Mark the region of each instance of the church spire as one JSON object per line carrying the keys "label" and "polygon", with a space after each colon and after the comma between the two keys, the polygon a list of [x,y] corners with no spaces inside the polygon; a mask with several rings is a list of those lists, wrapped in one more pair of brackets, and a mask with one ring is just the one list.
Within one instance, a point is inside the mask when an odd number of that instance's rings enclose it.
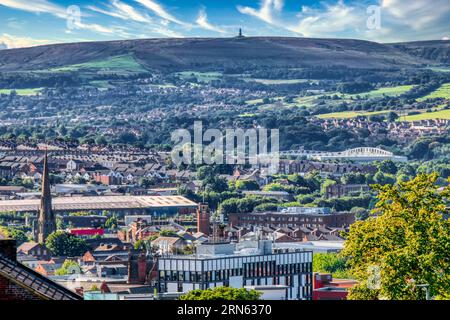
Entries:
{"label": "church spire", "polygon": [[38,222],[37,242],[44,243],[50,233],[56,231],[56,220],[52,210],[51,192],[50,185],[48,164],[48,160],[47,149],[44,156],[43,170],[42,177],[41,200],[39,209]]}

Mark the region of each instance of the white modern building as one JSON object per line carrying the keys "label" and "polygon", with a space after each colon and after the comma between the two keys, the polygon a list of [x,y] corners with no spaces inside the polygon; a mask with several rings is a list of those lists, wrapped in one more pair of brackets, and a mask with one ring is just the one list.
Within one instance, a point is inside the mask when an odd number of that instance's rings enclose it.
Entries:
{"label": "white modern building", "polygon": [[[162,256],[158,260],[158,292],[187,292],[194,289],[204,289],[222,286],[228,286],[236,288],[250,287],[258,291],[262,291],[266,297],[282,296],[289,300],[310,300],[312,296],[312,263],[313,255],[312,251],[286,248],[273,248],[271,240],[260,240],[258,241],[247,241],[240,243],[207,243],[197,246],[196,254],[187,256],[183,255]],[[279,291],[274,295],[275,291],[270,294],[269,289]]]}
{"label": "white modern building", "polygon": [[342,161],[367,162],[390,160],[398,162],[406,162],[408,161],[407,157],[403,156],[395,155],[391,152],[379,148],[367,147],[360,147],[358,148],[350,149],[343,151],[337,152],[315,151],[301,149],[297,150],[282,151],[280,154],[282,156],[301,156],[305,157],[310,160],[325,161],[335,160]]}

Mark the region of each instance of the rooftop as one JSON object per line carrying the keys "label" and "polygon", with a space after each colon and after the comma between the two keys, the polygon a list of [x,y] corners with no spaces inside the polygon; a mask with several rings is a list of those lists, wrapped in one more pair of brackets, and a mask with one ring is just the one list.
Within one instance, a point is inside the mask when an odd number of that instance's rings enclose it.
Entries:
{"label": "rooftop", "polygon": [[[57,211],[76,210],[103,210],[153,208],[170,207],[197,207],[196,203],[182,196],[88,196],[84,197],[52,197],[53,210]],[[24,199],[22,200],[4,200],[0,201],[0,212],[22,212],[39,211],[40,199]]]}

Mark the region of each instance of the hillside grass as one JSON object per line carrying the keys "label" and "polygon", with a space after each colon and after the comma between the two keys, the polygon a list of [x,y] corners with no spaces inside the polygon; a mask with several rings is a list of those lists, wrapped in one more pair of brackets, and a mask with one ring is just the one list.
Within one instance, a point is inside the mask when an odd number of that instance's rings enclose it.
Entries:
{"label": "hillside grass", "polygon": [[365,98],[365,97],[370,98],[379,98],[385,96],[391,96],[393,97],[398,96],[407,92],[412,89],[415,85],[403,85],[401,86],[389,87],[385,87],[366,92],[361,93],[357,94],[340,94],[341,97],[346,98],[352,98],[354,99],[358,97]]}
{"label": "hillside grass", "polygon": [[16,91],[17,95],[26,96],[30,96],[38,94],[43,88],[30,88],[28,89],[0,89],[0,94],[9,94],[13,91]]}
{"label": "hillside grass", "polygon": [[445,119],[450,120],[450,109],[444,109],[446,110],[442,110],[431,112],[424,112],[420,114],[407,116],[403,116],[401,117],[401,121],[418,121],[422,120],[441,119]]}
{"label": "hillside grass", "polygon": [[439,98],[450,99],[450,83],[446,83],[442,85],[434,91],[427,95],[416,100],[419,101],[423,101],[427,99]]}
{"label": "hillside grass", "polygon": [[307,79],[267,79],[249,78],[243,78],[241,79],[247,82],[255,82],[268,85],[287,84],[293,84],[309,82],[314,82],[316,81],[311,81]]}
{"label": "hillside grass", "polygon": [[380,111],[367,112],[361,111],[363,112],[355,111],[347,111],[332,113],[317,115],[317,117],[322,119],[337,118],[339,119],[352,118],[359,116],[366,116],[384,114],[388,113],[392,110],[384,110]]}
{"label": "hillside grass", "polygon": [[101,73],[115,73],[119,74],[136,73],[146,72],[146,69],[139,63],[130,55],[119,55],[121,56],[116,56],[103,60],[90,61],[85,63],[77,64],[61,67],[56,68],[48,69],[48,71],[53,72],[67,72],[83,70],[86,71],[91,71]]}
{"label": "hillside grass", "polygon": [[185,80],[190,78],[193,77],[197,78],[198,83],[199,82],[208,83],[214,80],[218,80],[222,78],[223,74],[220,72],[202,72],[188,71],[185,71],[176,73],[181,79]]}
{"label": "hillside grass", "polygon": [[450,68],[442,67],[432,67],[427,69],[437,72],[441,72],[445,73],[446,72],[450,72]]}

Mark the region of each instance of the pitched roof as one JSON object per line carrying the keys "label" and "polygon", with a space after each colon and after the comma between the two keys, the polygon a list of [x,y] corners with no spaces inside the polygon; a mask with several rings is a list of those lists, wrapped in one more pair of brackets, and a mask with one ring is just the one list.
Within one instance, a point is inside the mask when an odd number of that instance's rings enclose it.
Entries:
{"label": "pitched roof", "polygon": [[4,277],[10,281],[39,297],[46,300],[82,300],[82,297],[62,286],[56,283],[16,261],[13,261],[1,255],[0,256],[0,276]]}
{"label": "pitched roof", "polygon": [[24,242],[24,243],[20,245],[17,249],[17,252],[23,252],[25,253],[29,251],[38,246],[40,246],[40,244],[35,242]]}
{"label": "pitched roof", "polygon": [[152,240],[152,244],[158,245],[158,244],[162,243],[166,243],[169,245],[173,245],[179,241],[182,241],[182,239],[178,237],[159,237],[153,241]]}

